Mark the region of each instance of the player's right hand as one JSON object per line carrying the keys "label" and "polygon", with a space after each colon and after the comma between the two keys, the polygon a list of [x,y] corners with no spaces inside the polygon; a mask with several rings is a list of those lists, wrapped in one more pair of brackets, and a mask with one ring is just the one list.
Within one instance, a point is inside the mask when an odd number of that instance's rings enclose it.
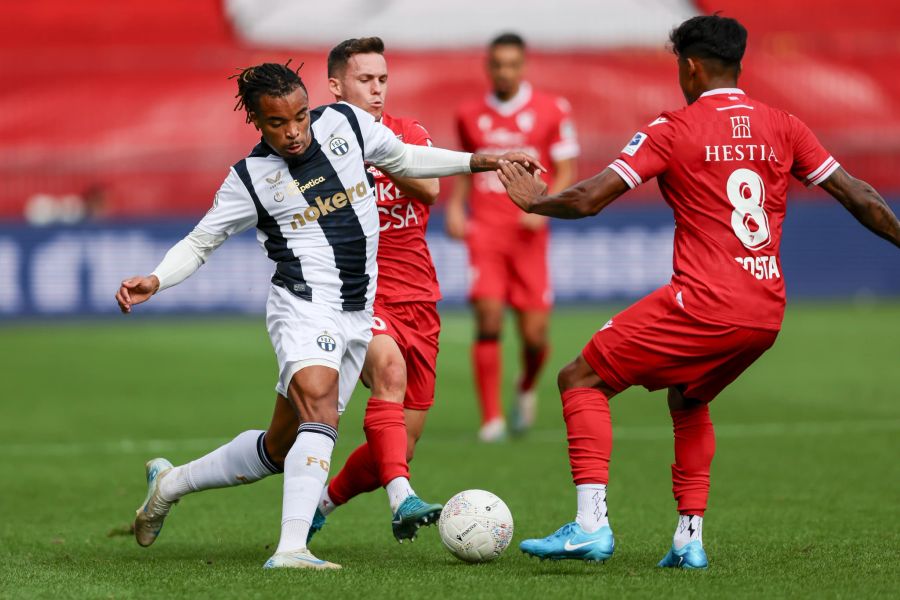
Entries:
{"label": "player's right hand", "polygon": [[133,305],[142,303],[149,299],[159,288],[160,283],[158,279],[154,274],[149,276],[136,276],[125,280],[121,283],[120,287],[115,296],[117,302],[122,313],[130,313]]}
{"label": "player's right hand", "polygon": [[453,239],[462,240],[465,238],[466,228],[466,223],[465,212],[463,208],[448,203],[445,214],[445,228],[448,235]]}

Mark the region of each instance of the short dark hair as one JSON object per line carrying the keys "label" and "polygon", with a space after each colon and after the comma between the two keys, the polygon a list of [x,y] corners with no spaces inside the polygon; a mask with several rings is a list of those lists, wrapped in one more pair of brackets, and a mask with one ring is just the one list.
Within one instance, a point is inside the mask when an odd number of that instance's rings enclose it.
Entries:
{"label": "short dark hair", "polygon": [[511,32],[504,32],[493,39],[489,45],[489,49],[493,49],[497,46],[506,45],[511,45],[519,47],[523,52],[526,47],[525,41],[519,34]]}
{"label": "short dark hair", "polygon": [[346,66],[350,58],[357,54],[363,54],[374,53],[383,55],[385,48],[383,40],[379,37],[373,35],[372,37],[356,38],[346,39],[333,48],[329,53],[327,61],[327,69],[328,77],[336,77]]}
{"label": "short dark hair", "polygon": [[243,109],[247,112],[246,121],[251,122],[250,113],[258,111],[260,96],[265,95],[276,97],[283,97],[301,87],[306,92],[306,88],[298,73],[303,64],[295,70],[289,67],[291,60],[284,64],[274,63],[266,63],[241,69],[239,73],[232,75],[228,79],[237,79],[238,91],[235,97],[239,99],[233,110]]}
{"label": "short dark hair", "polygon": [[692,17],[671,31],[670,38],[673,52],[680,57],[713,60],[719,61],[724,68],[738,69],[746,49],[747,37],[747,29],[736,20],[715,14],[713,15]]}

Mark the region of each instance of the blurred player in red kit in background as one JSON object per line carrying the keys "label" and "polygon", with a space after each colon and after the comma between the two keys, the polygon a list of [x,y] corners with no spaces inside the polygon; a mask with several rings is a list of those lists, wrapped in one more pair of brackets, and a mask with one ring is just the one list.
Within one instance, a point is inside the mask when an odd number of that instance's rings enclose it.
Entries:
{"label": "blurred player in red kit in background", "polygon": [[[549,232],[545,216],[522,213],[509,199],[495,172],[486,172],[473,176],[458,177],[447,207],[447,232],[452,237],[465,240],[468,249],[471,278],[470,298],[476,317],[476,340],[472,352],[475,380],[482,418],[479,436],[483,441],[497,441],[505,436],[506,424],[501,407],[501,349],[499,343],[505,307],[510,306],[516,311],[521,342],[523,368],[517,384],[517,397],[511,425],[514,432],[522,433],[533,423],[536,406],[535,385],[548,353],[547,327],[552,298],[547,262]],[[580,152],[566,99],[538,92],[525,80],[525,43],[519,35],[507,33],[496,37],[489,45],[487,67],[492,89],[486,96],[466,102],[457,111],[457,124],[462,148],[471,152],[525,150],[538,157],[550,170],[545,176],[553,192],[563,190],[576,180],[575,159]],[[464,207],[469,199],[468,216]]]}
{"label": "blurred player in red kit in background", "polygon": [[540,558],[604,561],[613,554],[614,543],[607,512],[606,496],[612,440],[609,399],[633,385],[655,390],[666,388],[674,432],[673,489],[679,516],[671,548],[658,567],[702,569],[708,566],[702,542],[703,517],[707,506],[715,436],[707,405],[773,344],[781,327],[786,301],[779,248],[790,177],[826,190],[869,230],[900,247],[900,222],[873,187],[848,175],[800,119],[752,98],[737,87],[748,31],[736,20],[712,15],[689,18],[671,33],[671,43],[677,58],[679,82],[688,106],[662,114],[634,135],[617,159],[598,175],[548,197],[543,182],[508,164],[501,164],[501,179],[513,200],[527,212],[562,218],[579,218],[594,215],[625,192],[654,177],[676,220],[672,281],[613,317],[597,331],[579,356],[560,371],[558,381],[568,435],[570,463],[577,494],[577,518],[544,539],[523,540],[520,549]]}

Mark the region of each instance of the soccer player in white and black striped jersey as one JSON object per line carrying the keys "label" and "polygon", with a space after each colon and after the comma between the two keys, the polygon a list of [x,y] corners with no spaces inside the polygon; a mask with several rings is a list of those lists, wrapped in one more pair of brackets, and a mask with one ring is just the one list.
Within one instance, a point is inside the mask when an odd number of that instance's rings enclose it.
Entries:
{"label": "soccer player in white and black striped jersey", "polygon": [[[502,158],[535,170],[544,168],[534,158],[522,153],[488,156],[403,144],[391,131],[366,112],[342,102],[310,110],[306,88],[296,72],[285,65],[267,63],[245,69],[237,76],[239,104],[263,137],[249,155],[234,165],[218,192],[212,208],[189,235],[171,249],[153,273],[124,280],[115,297],[126,314],[159,291],[179,283],[195,272],[228,237],[255,226],[259,241],[276,266],[267,303],[266,322],[279,365],[275,421],[283,419],[285,410],[296,411],[302,424],[283,462],[284,488],[281,536],[276,552],[263,566],[323,569],[340,568],[311,554],[305,546],[310,525],[328,473],[339,420],[360,373],[372,329],[372,307],[377,279],[376,254],[380,222],[365,162],[399,176],[428,178],[495,169]],[[163,458],[147,462],[148,494],[135,519],[135,538],[146,547],[154,542],[172,505],[188,492],[252,482],[280,470],[273,450],[285,445],[279,440],[267,440],[265,432],[248,431],[209,454],[177,468]]]}

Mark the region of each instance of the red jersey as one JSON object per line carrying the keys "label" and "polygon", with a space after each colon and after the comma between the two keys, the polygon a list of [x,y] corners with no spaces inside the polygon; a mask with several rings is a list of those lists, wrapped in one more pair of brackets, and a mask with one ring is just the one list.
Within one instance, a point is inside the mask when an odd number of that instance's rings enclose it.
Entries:
{"label": "red jersey", "polygon": [[[378,275],[376,302],[391,303],[424,301],[435,302],[441,298],[435,270],[425,237],[431,207],[417,199],[405,196],[388,177],[375,167],[370,165],[367,170],[374,176],[376,197],[380,220],[380,235],[377,255]],[[381,122],[395,133],[398,139],[405,143],[419,145],[432,145],[430,135],[419,122],[411,119],[396,118],[384,113]]]}
{"label": "red jersey", "polygon": [[803,122],[791,115],[749,98],[740,89],[719,89],[706,92],[694,103],[674,112],[665,112],[634,136],[611,167],[632,188],[656,176],[664,199],[673,209],[676,223],[672,283],[685,310],[703,320],[778,331],[784,314],[785,292],[779,253],[789,174],[816,186],[830,176],[839,166]]}
{"label": "red jersey", "polygon": [[[503,102],[490,93],[483,98],[463,104],[457,112],[457,126],[462,148],[466,151],[476,153],[501,154],[511,151],[524,151],[536,156],[551,172],[543,175],[548,182],[553,178],[552,163],[576,157],[580,151],[570,113],[570,105],[565,99],[535,91],[527,82],[523,82],[515,97]],[[524,214],[508,197],[505,189],[494,171],[472,174],[473,185],[470,201],[470,218],[477,223],[489,226],[516,226]]]}

